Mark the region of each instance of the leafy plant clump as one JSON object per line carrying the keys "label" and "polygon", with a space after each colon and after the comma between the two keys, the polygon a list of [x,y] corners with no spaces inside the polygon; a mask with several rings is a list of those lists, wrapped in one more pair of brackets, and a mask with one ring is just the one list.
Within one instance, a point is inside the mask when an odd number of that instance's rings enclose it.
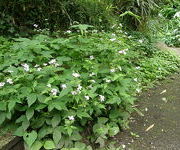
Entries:
{"label": "leafy plant clump", "polygon": [[167,22],[164,25],[164,40],[167,45],[171,46],[180,47],[180,10],[179,12],[180,8],[180,4],[176,1],[172,1],[169,5],[164,6],[160,12],[160,16],[165,20],[162,21]]}
{"label": "leafy plant clump", "polygon": [[[157,50],[150,51],[144,47],[145,43],[149,43],[147,39],[136,39],[126,33],[116,34],[95,33],[90,35],[79,35],[71,33],[67,38],[52,38],[47,36],[41,35],[36,36],[31,39],[25,38],[20,38],[9,41],[3,38],[0,39],[1,44],[0,49],[0,120],[0,124],[4,125],[10,122],[18,127],[14,134],[23,138],[27,147],[32,150],[45,149],[69,149],[73,148],[82,150],[91,149],[99,144],[102,148],[106,139],[115,135],[123,128],[128,127],[128,119],[132,111],[136,93],[141,91],[144,86],[157,79],[155,76],[159,75],[159,79],[178,69],[178,60],[172,55],[173,60],[169,60],[168,54],[155,52]],[[150,64],[145,61],[150,57]],[[161,70],[156,71],[159,66]],[[151,64],[156,63],[156,66]],[[152,71],[155,74],[151,75]]]}

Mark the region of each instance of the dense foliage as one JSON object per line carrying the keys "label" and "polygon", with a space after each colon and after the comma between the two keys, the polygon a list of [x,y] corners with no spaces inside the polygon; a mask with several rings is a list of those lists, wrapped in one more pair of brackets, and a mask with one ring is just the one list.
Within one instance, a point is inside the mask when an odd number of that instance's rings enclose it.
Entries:
{"label": "dense foliage", "polygon": [[[32,1],[24,0],[0,0],[0,32],[4,37],[0,36],[0,125],[4,127],[9,124],[13,126],[14,135],[22,137],[28,150],[52,149],[73,150],[90,150],[105,146],[105,141],[109,138],[115,136],[122,129],[128,127],[128,123],[131,112],[136,111],[142,115],[142,114],[134,105],[136,100],[135,96],[139,94],[143,89],[151,86],[155,81],[163,79],[171,73],[177,71],[180,66],[180,59],[168,52],[160,51],[154,47],[151,36],[162,37],[169,46],[179,46],[180,21],[179,4],[176,0],[98,0],[36,0]],[[147,34],[134,31],[128,29],[137,29],[143,31]]]}
{"label": "dense foliage", "polygon": [[175,2],[172,3],[163,7],[163,8],[160,12],[160,16],[163,17],[163,21],[167,23],[164,24],[164,40],[167,45],[172,46],[180,47],[180,3],[179,3],[175,1]]}
{"label": "dense foliage", "polygon": [[134,96],[143,88],[157,79],[161,79],[170,73],[176,71],[179,66],[179,62],[175,56],[158,51],[152,46],[148,39],[144,37],[140,39],[135,36],[128,35],[127,33],[116,33],[111,34],[103,33],[94,33],[86,35],[87,36],[69,32],[64,34],[69,38],[53,38],[43,35],[39,35],[35,36],[31,39],[25,38],[20,38],[9,41],[1,37],[0,58],[0,112],[0,124],[4,125],[8,122],[13,123],[17,128],[15,135],[23,137],[27,146],[32,150],[37,150],[44,146],[45,149],[64,148],[74,148],[83,150],[90,149],[98,144],[102,147],[105,139],[114,136],[123,128],[128,127],[128,118],[133,109],[135,99]]}
{"label": "dense foliage", "polygon": [[159,2],[163,2],[166,0],[125,0],[127,1],[121,0],[85,0],[72,0],[36,0],[32,1],[24,0],[1,0],[0,3],[0,33],[5,34],[10,33],[8,34],[17,33],[23,35],[23,33],[35,33],[31,30],[35,28],[39,30],[45,29],[49,29],[51,31],[56,31],[60,29],[66,29],[70,26],[77,22],[81,24],[89,24],[97,27],[100,29],[109,29],[116,23],[120,22],[124,22],[127,27],[136,28],[147,20],[147,17],[153,14],[157,11],[158,6],[163,4]]}

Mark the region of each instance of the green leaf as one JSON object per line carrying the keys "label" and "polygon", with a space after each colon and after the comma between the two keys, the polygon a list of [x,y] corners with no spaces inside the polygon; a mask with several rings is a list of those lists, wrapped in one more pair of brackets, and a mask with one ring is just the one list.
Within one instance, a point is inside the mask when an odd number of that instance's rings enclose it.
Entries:
{"label": "green leaf", "polygon": [[8,109],[10,113],[11,109],[12,111],[15,106],[16,102],[17,101],[10,101],[9,105],[8,103]]}
{"label": "green leaf", "polygon": [[101,124],[105,124],[108,120],[108,118],[103,117],[99,117],[98,119],[98,123]]}
{"label": "green leaf", "polygon": [[6,113],[2,112],[0,112],[0,125],[4,122],[6,117]]}
{"label": "green leaf", "polygon": [[75,148],[78,148],[82,150],[86,148],[86,144],[85,144],[81,142],[76,142],[75,144]]}
{"label": "green leaf", "polygon": [[44,147],[44,148],[48,150],[53,149],[55,149],[56,148],[54,142],[50,140],[49,140],[45,142]]}
{"label": "green leaf", "polygon": [[31,150],[40,150],[43,145],[40,141],[35,141],[31,148]]}
{"label": "green leaf", "polygon": [[83,117],[90,118],[90,115],[88,113],[81,111],[83,110],[78,110],[77,112],[77,116],[82,119]]}
{"label": "green leaf", "polygon": [[53,132],[53,128],[45,126],[41,128],[38,133],[38,139],[41,139],[45,137],[46,135],[54,133]]}
{"label": "green leaf", "polygon": [[61,119],[60,115],[61,116],[60,114],[54,114],[56,115],[52,118],[51,122],[53,127],[59,126],[57,125],[60,123]]}
{"label": "green leaf", "polygon": [[68,126],[66,127],[68,135],[71,136],[73,132],[73,128],[72,130],[71,126]]}
{"label": "green leaf", "polygon": [[15,137],[16,136],[22,137],[24,135],[24,131],[23,126],[20,126],[19,129],[18,127],[14,133]]}
{"label": "green leaf", "polygon": [[105,146],[105,142],[103,138],[102,137],[98,137],[95,143],[99,143],[100,144],[100,148],[104,147]]}
{"label": "green leaf", "polygon": [[25,119],[26,121],[26,116],[25,115],[21,115],[16,121],[16,123],[19,123],[24,121]]}
{"label": "green leaf", "polygon": [[6,111],[6,102],[1,101],[0,104],[0,111]]}
{"label": "green leaf", "polygon": [[30,132],[32,133],[26,133],[23,137],[24,140],[29,147],[31,147],[33,143],[34,143],[37,138],[37,132],[35,131]]}
{"label": "green leaf", "polygon": [[28,110],[27,108],[26,115],[27,119],[29,120],[33,117],[34,113],[34,109],[30,108]]}
{"label": "green leaf", "polygon": [[61,138],[62,137],[60,128],[57,127],[57,129],[56,127],[53,133],[53,139],[56,145],[60,142]]}
{"label": "green leaf", "polygon": [[70,87],[65,88],[67,89],[62,90],[59,96],[59,98],[60,98],[66,95],[71,91],[74,90]]}
{"label": "green leaf", "polygon": [[72,136],[69,138],[74,141],[79,141],[83,138],[82,137],[79,132],[75,131],[76,132],[73,132]]}
{"label": "green leaf", "polygon": [[37,96],[37,95],[33,93],[31,94],[27,97],[28,107],[29,107],[36,102]]}
{"label": "green leaf", "polygon": [[119,133],[119,127],[110,127],[109,130],[109,134],[110,136],[114,136]]}
{"label": "green leaf", "polygon": [[66,104],[64,102],[58,101],[53,104],[56,109],[60,111],[61,110],[67,110]]}
{"label": "green leaf", "polygon": [[29,127],[30,123],[26,118],[22,123],[22,126],[25,131],[28,127]]}
{"label": "green leaf", "polygon": [[58,62],[69,61],[72,59],[69,57],[61,56],[63,57],[57,57],[57,60]]}

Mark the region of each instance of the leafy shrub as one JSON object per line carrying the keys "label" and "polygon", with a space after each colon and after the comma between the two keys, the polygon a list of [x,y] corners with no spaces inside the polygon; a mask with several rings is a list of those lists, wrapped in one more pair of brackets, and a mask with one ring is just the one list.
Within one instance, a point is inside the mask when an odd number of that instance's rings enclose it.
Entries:
{"label": "leafy shrub", "polygon": [[[20,0],[11,0],[7,1],[5,0],[0,1],[0,10],[2,13],[2,15],[5,15],[11,18],[6,25],[0,23],[1,28],[7,27],[10,29],[9,25],[14,25],[18,26],[20,31],[24,32],[24,30],[31,33],[33,29],[40,30],[45,29],[49,29],[51,32],[59,30],[68,28],[76,22],[94,25],[99,28],[106,28],[112,25],[115,21],[115,15],[113,15],[113,8],[110,3],[105,0],[98,1],[94,0],[73,0],[75,1],[67,0],[56,0],[50,1],[38,0],[34,1]],[[7,22],[7,18],[0,18],[0,22]],[[3,30],[4,34],[6,31],[4,28]]]}
{"label": "leafy shrub", "polygon": [[[31,39],[25,38],[19,38],[14,41],[10,42],[1,37],[0,41],[2,45],[0,48],[0,117],[0,124],[3,125],[10,122],[17,126],[17,130],[15,131],[15,135],[23,137],[27,147],[31,149],[39,149],[43,147],[47,149],[62,148],[66,149],[74,147],[77,149],[92,149],[90,145],[94,143],[98,144],[103,147],[104,140],[117,134],[123,128],[128,127],[128,118],[133,110],[132,106],[134,103],[136,93],[141,91],[142,86],[156,79],[156,75],[160,74],[160,78],[176,70],[178,65],[175,58],[170,62],[166,55],[162,57],[163,53],[158,53],[159,57],[156,54],[154,49],[154,55],[144,52],[142,40],[122,34],[111,34],[101,33],[83,36],[72,33],[68,38],[51,38],[47,36],[41,35],[36,36]],[[157,71],[157,67],[162,67],[163,71]],[[133,48],[135,45],[139,45],[138,49]],[[167,62],[172,65],[166,66]],[[151,57],[148,64],[148,57]],[[149,39],[142,39],[147,41]]]}
{"label": "leafy shrub", "polygon": [[166,22],[162,25],[164,25],[163,30],[163,36],[165,37],[163,37],[166,44],[170,46],[174,46],[179,47],[180,45],[180,35],[179,37],[180,29],[180,6],[178,2],[174,1],[168,5],[164,6],[160,12],[159,15],[163,18],[163,22]]}
{"label": "leafy shrub", "polygon": [[[127,1],[121,0],[118,0],[114,1],[117,11],[120,14],[126,13],[126,14],[126,15],[123,19],[126,25],[130,26],[132,28],[137,28],[140,24],[144,24],[145,20],[146,22],[147,17],[152,16],[155,11],[157,11],[158,5],[160,1],[161,0],[140,0],[142,1],[136,0],[125,0]],[[125,12],[129,12],[131,13],[127,13]]]}

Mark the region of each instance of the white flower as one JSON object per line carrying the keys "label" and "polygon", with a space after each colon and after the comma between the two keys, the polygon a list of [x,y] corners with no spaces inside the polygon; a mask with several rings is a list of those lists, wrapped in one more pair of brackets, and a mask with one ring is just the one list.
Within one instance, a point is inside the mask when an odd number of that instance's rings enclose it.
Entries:
{"label": "white flower", "polygon": [[36,68],[40,66],[36,64],[34,67]]}
{"label": "white flower", "polygon": [[0,88],[4,86],[5,84],[5,82],[0,82]]}
{"label": "white flower", "polygon": [[110,69],[110,72],[113,73],[115,72],[115,69]]}
{"label": "white flower", "polygon": [[123,144],[122,147],[124,150],[126,147],[126,145]]}
{"label": "white flower", "polygon": [[6,72],[13,73],[15,71],[9,70]]}
{"label": "white flower", "polygon": [[58,63],[53,64],[56,66],[54,67],[57,67],[61,65]]}
{"label": "white flower", "polygon": [[126,53],[127,55],[126,50],[122,50],[117,52],[120,54],[122,54],[126,55]]}
{"label": "white flower", "polygon": [[67,85],[66,84],[62,84],[61,87],[62,89],[66,89],[67,87]]}
{"label": "white flower", "polygon": [[140,68],[140,66],[137,66],[136,69],[139,70]]}
{"label": "white flower", "polygon": [[36,28],[39,26],[36,24],[32,25]]}
{"label": "white flower", "polygon": [[72,121],[76,120],[75,119],[74,116],[68,116],[68,119]]}
{"label": "white flower", "polygon": [[81,91],[82,87],[83,88],[79,83],[77,90],[78,92]]}
{"label": "white flower", "polygon": [[95,75],[95,73],[93,72],[89,75],[90,77]]}
{"label": "white flower", "polygon": [[180,10],[178,13],[177,11],[175,15],[174,16],[175,19],[176,17],[179,18],[180,16]]}
{"label": "white flower", "polygon": [[37,67],[37,71],[41,71],[43,69],[39,67],[38,69]]}
{"label": "white flower", "polygon": [[71,30],[67,30],[66,33],[70,34],[72,31]]}
{"label": "white flower", "polygon": [[110,83],[111,81],[112,80],[106,79],[105,78],[106,83]]}
{"label": "white flower", "polygon": [[112,33],[112,36],[116,36],[116,34]]}
{"label": "white flower", "polygon": [[105,97],[103,95],[99,95],[100,99],[101,102],[105,101]]}
{"label": "white flower", "polygon": [[139,43],[143,43],[143,40],[139,40]]}
{"label": "white flower", "polygon": [[94,58],[94,56],[90,56],[90,60],[93,60]]}
{"label": "white flower", "polygon": [[114,38],[110,39],[110,41],[115,41],[116,39],[117,38]]}
{"label": "white flower", "polygon": [[175,33],[179,30],[177,29],[176,29],[172,32]]}
{"label": "white flower", "polygon": [[12,79],[9,78],[9,80],[8,78],[6,82],[10,84],[14,84],[13,83]]}
{"label": "white flower", "polygon": [[99,31],[97,30],[92,30],[92,33],[97,33]]}
{"label": "white flower", "polygon": [[134,78],[134,81],[137,82],[139,80],[136,78]]}
{"label": "white flower", "polygon": [[122,27],[122,24],[120,22],[119,26]]}
{"label": "white flower", "polygon": [[94,80],[90,80],[90,82],[95,83],[97,82]]}
{"label": "white flower", "polygon": [[80,75],[79,73],[73,73],[72,76],[77,77],[77,78],[81,76]]}
{"label": "white flower", "polygon": [[91,98],[88,96],[84,96],[86,100],[89,100]]}
{"label": "white flower", "polygon": [[77,95],[77,92],[76,91],[72,91],[71,94],[73,95]]}
{"label": "white flower", "polygon": [[141,92],[141,89],[140,90],[139,88],[135,90],[139,93]]}
{"label": "white flower", "polygon": [[31,69],[29,69],[29,65],[25,63],[26,64],[22,64],[22,66],[23,66],[25,71],[27,72]]}
{"label": "white flower", "polygon": [[118,66],[118,68],[121,72],[122,70],[121,66]]}
{"label": "white flower", "polygon": [[88,88],[91,89],[93,88],[92,85],[89,85]]}
{"label": "white flower", "polygon": [[55,64],[56,63],[56,59],[53,59],[49,61],[49,64]]}
{"label": "white flower", "polygon": [[47,63],[44,63],[43,66],[47,66]]}
{"label": "white flower", "polygon": [[52,95],[56,96],[58,92],[58,90],[54,88],[51,90]]}
{"label": "white flower", "polygon": [[47,87],[51,88],[51,84],[47,84]]}

